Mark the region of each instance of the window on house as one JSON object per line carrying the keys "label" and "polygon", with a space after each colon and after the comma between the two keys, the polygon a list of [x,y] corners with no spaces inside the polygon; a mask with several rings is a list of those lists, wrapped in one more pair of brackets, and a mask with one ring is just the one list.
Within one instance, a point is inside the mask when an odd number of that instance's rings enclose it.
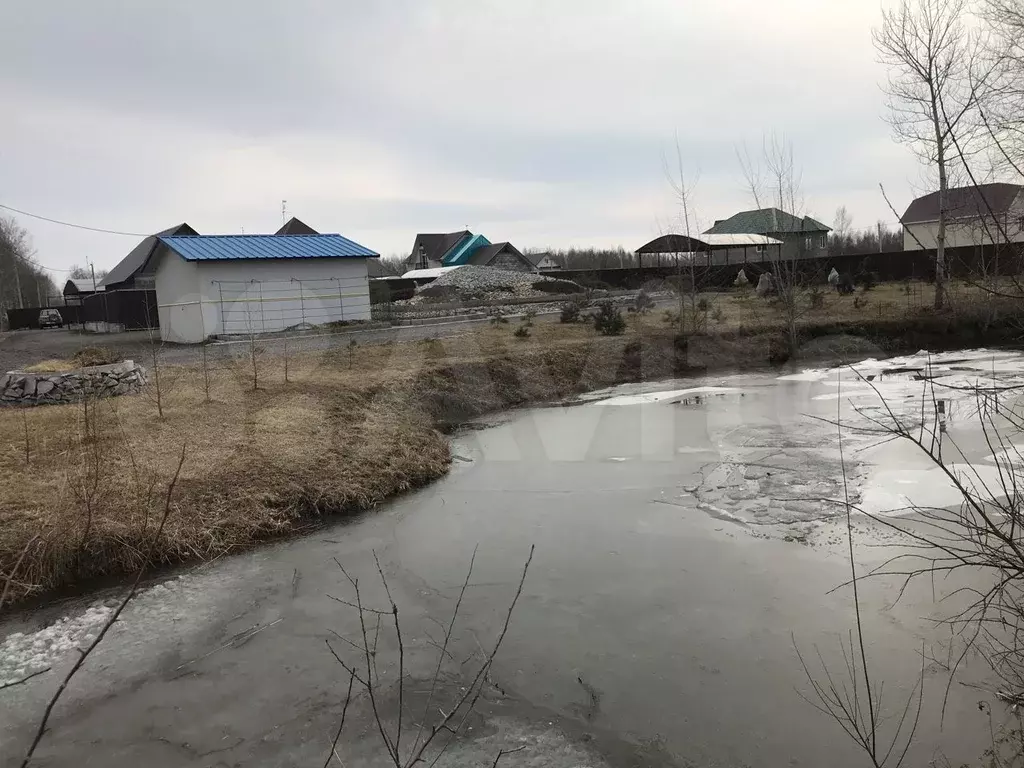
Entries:
{"label": "window on house", "polygon": [[808,251],[812,250],[813,246],[813,238],[810,236],[805,236],[805,250]]}
{"label": "window on house", "polygon": [[820,235],[819,244],[819,248],[826,249],[828,244],[827,239],[827,235]]}
{"label": "window on house", "polygon": [[766,245],[761,244],[755,246],[755,252],[759,254],[761,254],[765,253],[766,249]]}
{"label": "window on house", "polygon": [[1021,217],[1017,219],[1017,226],[1019,231],[1024,232],[1024,217]]}

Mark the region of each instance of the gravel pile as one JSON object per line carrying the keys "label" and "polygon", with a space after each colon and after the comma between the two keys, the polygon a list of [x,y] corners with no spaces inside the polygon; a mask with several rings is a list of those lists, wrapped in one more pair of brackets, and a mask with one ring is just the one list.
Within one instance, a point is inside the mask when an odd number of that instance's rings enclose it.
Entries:
{"label": "gravel pile", "polygon": [[[467,265],[445,273],[419,291],[408,303],[417,304],[428,301],[483,299],[491,299],[514,296],[524,298],[561,293],[553,288],[562,283],[566,293],[580,291],[579,287],[570,281],[555,279],[532,273]],[[538,290],[535,286],[539,283],[549,284],[553,290],[546,291]]]}

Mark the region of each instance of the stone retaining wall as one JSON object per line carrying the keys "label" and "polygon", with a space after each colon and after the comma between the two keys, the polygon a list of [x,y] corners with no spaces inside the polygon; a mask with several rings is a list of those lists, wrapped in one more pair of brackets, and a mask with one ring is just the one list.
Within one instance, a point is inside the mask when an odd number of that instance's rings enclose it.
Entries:
{"label": "stone retaining wall", "polygon": [[139,392],[146,381],[146,373],[143,367],[129,360],[114,364],[90,367],[58,373],[12,371],[0,376],[0,405],[30,405],[78,402],[87,397],[106,397]]}

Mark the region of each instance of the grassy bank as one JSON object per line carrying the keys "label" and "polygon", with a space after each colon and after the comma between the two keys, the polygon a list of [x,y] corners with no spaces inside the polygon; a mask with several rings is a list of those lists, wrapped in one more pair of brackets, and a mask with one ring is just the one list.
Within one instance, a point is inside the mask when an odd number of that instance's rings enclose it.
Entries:
{"label": "grassy bank", "polygon": [[[163,564],[209,560],[315,524],[323,516],[355,513],[445,474],[451,460],[444,430],[480,414],[530,403],[556,400],[612,384],[703,372],[763,366],[786,357],[787,343],[778,319],[762,303],[760,323],[724,321],[683,345],[659,314],[631,318],[623,336],[603,337],[584,325],[536,324],[528,338],[513,337],[514,325],[485,326],[450,339],[345,347],[287,358],[256,350],[255,363],[244,344],[232,364],[211,372],[199,364],[159,367],[159,403],[154,373],[145,394],[78,405],[0,410],[0,573],[11,574],[8,603],[93,579],[133,572],[139,567],[158,524],[166,490],[184,445],[186,458],[173,498],[172,511],[155,552]],[[919,312],[902,318],[811,318],[802,328],[812,355],[822,357],[962,346],[980,342],[960,335],[948,317]],[[1018,326],[1005,320],[986,328],[989,340],[1010,341]]]}

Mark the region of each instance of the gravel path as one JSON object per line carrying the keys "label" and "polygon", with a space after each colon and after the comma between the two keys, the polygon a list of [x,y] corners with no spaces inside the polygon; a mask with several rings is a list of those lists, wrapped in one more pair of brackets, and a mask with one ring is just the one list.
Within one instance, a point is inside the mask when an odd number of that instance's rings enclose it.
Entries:
{"label": "gravel path", "polygon": [[[114,350],[127,359],[133,359],[147,365],[152,353],[149,332],[137,331],[106,335],[84,334],[76,330],[54,330],[17,331],[0,334],[0,373],[21,368],[49,359],[66,359],[85,346],[100,346]],[[490,320],[474,320],[367,330],[349,330],[337,333],[288,337],[289,353],[323,350],[346,345],[353,338],[360,344],[382,344],[391,341],[414,341],[427,338],[442,338],[465,334]],[[171,364],[188,364],[200,361],[202,347],[198,345],[167,345],[160,345],[160,361]],[[217,360],[244,354],[249,340],[212,343],[207,346],[208,359]],[[259,346],[271,353],[283,348],[284,337],[259,339]],[[556,321],[558,315],[538,316],[537,321]]]}

